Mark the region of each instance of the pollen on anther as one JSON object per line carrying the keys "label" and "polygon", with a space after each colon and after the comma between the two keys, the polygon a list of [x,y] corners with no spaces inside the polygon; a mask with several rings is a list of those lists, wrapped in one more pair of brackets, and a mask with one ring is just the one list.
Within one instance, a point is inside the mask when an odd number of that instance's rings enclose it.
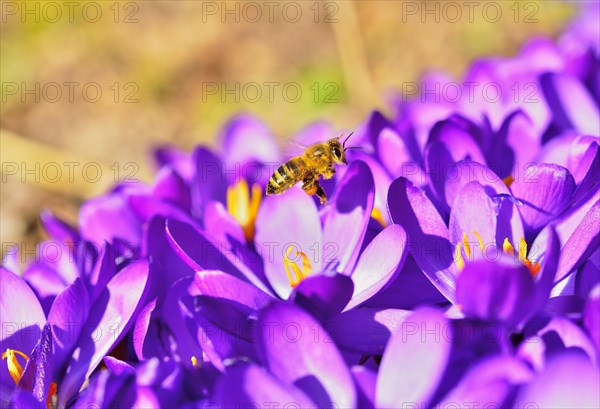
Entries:
{"label": "pollen on anther", "polygon": [[296,252],[296,256],[300,256],[302,259],[302,269],[293,261],[289,257],[291,253],[294,249],[294,246],[289,246],[286,251],[284,258],[284,265],[289,282],[291,287],[294,288],[307,276],[310,275],[312,268],[309,260],[305,253],[298,251]]}
{"label": "pollen on anther", "polygon": [[7,363],[8,371],[15,384],[18,384],[22,376],[23,372],[23,368],[17,359],[17,355],[23,357],[27,362],[29,359],[29,357],[21,351],[9,349],[2,353],[2,359],[7,359]]}

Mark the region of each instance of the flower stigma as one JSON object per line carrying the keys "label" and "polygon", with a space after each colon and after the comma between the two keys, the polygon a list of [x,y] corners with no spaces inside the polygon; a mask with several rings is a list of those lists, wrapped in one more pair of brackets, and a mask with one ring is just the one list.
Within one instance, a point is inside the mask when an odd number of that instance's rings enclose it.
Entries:
{"label": "flower stigma", "polygon": [[[18,385],[22,377],[24,370],[19,361],[17,355],[24,359],[26,363],[29,361],[29,357],[21,351],[8,348],[2,354],[2,360],[7,359],[7,365],[8,371],[15,384]],[[55,382],[51,382],[50,384],[46,402],[47,409],[52,409],[53,407],[52,403],[53,399],[57,392],[57,385]]]}
{"label": "flower stigma", "polygon": [[245,238],[249,241],[253,240],[255,232],[255,221],[262,198],[262,188],[257,184],[253,184],[251,195],[246,179],[242,179],[233,185],[228,187],[227,192],[227,208],[229,212],[238,222],[241,226],[243,230]]}
{"label": "flower stigma", "polygon": [[371,217],[381,224],[381,226],[385,228],[387,225],[384,219],[383,218],[382,212],[378,209],[374,207],[371,213]]}
{"label": "flower stigma", "polygon": [[[533,276],[537,275],[541,268],[540,264],[536,261],[529,260],[527,257],[527,250],[528,248],[527,243],[524,238],[521,238],[519,242],[518,257],[519,261],[526,265],[529,270]],[[508,238],[505,238],[503,244],[503,251],[507,254],[514,255],[514,249],[513,245],[509,242]]]}
{"label": "flower stigma", "polygon": [[502,180],[504,184],[508,187],[510,187],[514,181],[515,180],[513,176],[511,174],[503,179]]}
{"label": "flower stigma", "polygon": [[284,258],[284,264],[289,281],[291,287],[294,288],[307,276],[311,274],[312,268],[309,260],[305,253],[297,251],[295,257],[300,256],[302,259],[302,269],[293,261],[289,259],[290,253],[294,250],[294,246],[289,246],[286,251]]}

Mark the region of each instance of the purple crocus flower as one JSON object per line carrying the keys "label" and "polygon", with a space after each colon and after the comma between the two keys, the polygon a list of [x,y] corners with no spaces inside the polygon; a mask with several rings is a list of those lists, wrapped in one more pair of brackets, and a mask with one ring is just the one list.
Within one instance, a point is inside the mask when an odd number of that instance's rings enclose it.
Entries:
{"label": "purple crocus flower", "polygon": [[280,406],[293,405],[297,407],[355,407],[357,396],[352,375],[341,354],[330,340],[329,336],[325,329],[307,313],[293,305],[276,302],[263,309],[258,318],[258,347],[264,366],[243,363],[228,369],[225,375],[217,384],[214,398],[217,404],[227,407],[254,405],[262,406],[269,402],[277,402]]}
{"label": "purple crocus flower", "polygon": [[[3,356],[10,360],[8,366],[2,366],[3,403],[12,400],[8,379],[12,378],[20,390],[32,393],[38,402],[45,402],[47,396],[57,395],[57,405],[64,405],[74,396],[102,359],[126,334],[139,305],[143,299],[148,277],[147,263],[137,262],[126,266],[112,277],[106,277],[106,271],[99,272],[100,279],[107,281],[89,289],[79,277],[56,296],[46,317],[35,295],[22,279],[7,270],[2,269],[3,328],[7,328],[6,337],[2,343]],[[23,370],[23,363],[18,360],[25,360],[26,364]],[[16,331],[7,331],[10,327]]]}
{"label": "purple crocus flower", "polygon": [[[203,239],[199,231],[175,224],[167,228],[170,240],[179,255],[194,269],[218,269],[232,274],[255,285],[265,293],[285,299],[299,297],[300,302],[331,302],[332,309],[348,309],[360,304],[382,289],[395,277],[404,260],[404,233],[399,226],[390,226],[374,237],[365,238],[373,204],[373,179],[367,166],[360,162],[354,162],[347,170],[338,185],[331,204],[320,217],[313,200],[297,189],[292,189],[283,195],[266,199],[259,210],[256,222],[255,244],[262,254],[260,261],[264,270],[264,281],[247,270],[237,270],[223,254],[213,249],[213,258],[193,244]],[[226,237],[227,225],[222,223],[219,231],[210,231],[213,237]],[[303,264],[302,268],[290,259],[294,250]],[[326,292],[330,285],[332,291],[342,291],[336,298]],[[349,289],[351,298],[344,302],[345,296],[338,298],[348,291],[343,288]],[[219,297],[218,293],[205,293]],[[224,261],[219,266],[217,258]]]}
{"label": "purple crocus flower", "polygon": [[[3,362],[0,366],[0,388],[1,402],[3,406],[8,406],[12,396],[22,378],[24,370],[31,355],[42,334],[42,329],[46,323],[46,316],[37,298],[31,289],[22,278],[3,268],[0,268],[0,295],[2,337],[0,344]],[[46,395],[39,401],[45,403]],[[30,384],[26,392],[32,392]]]}

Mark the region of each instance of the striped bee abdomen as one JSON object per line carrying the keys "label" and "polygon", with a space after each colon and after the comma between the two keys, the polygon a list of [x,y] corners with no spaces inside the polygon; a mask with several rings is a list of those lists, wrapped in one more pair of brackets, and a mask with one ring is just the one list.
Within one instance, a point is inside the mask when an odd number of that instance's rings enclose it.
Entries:
{"label": "striped bee abdomen", "polygon": [[304,162],[300,157],[295,157],[280,166],[272,175],[267,186],[266,194],[276,194],[281,193],[291,187],[302,179]]}

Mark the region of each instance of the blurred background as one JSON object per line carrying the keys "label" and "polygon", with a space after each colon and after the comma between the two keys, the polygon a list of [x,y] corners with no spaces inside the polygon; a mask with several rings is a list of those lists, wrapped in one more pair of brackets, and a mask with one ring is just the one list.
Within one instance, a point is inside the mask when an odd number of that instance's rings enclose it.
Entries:
{"label": "blurred background", "polygon": [[389,95],[432,70],[444,71],[460,81],[469,63],[477,57],[514,55],[526,40],[537,35],[555,38],[575,11],[573,4],[555,1],[322,1],[258,1],[113,1],[1,2],[0,73],[2,87],[0,119],[2,167],[0,235],[4,254],[7,243],[17,243],[32,252],[42,235],[37,216],[44,207],[75,225],[80,202],[107,189],[116,181],[131,176],[151,183],[154,167],[151,154],[153,147],[170,143],[188,152],[199,143],[214,145],[222,125],[233,114],[242,111],[259,115],[282,141],[314,120],[327,120],[337,128],[352,129],[374,109],[390,112]]}

